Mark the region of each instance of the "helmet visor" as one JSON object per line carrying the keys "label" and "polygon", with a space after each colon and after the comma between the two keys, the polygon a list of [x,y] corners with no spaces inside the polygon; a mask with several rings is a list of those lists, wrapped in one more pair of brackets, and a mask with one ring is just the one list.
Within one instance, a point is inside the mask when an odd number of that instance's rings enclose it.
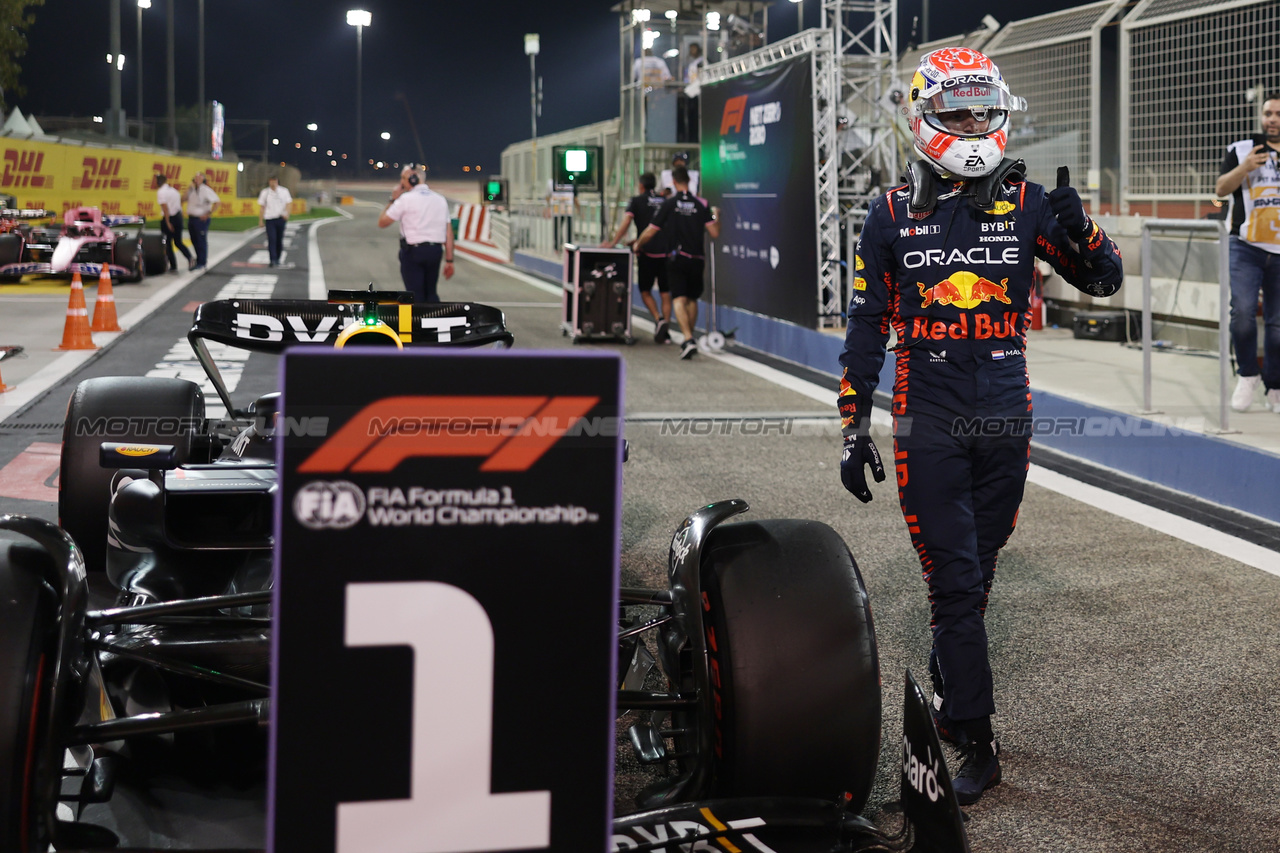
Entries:
{"label": "helmet visor", "polygon": [[1008,110],[985,107],[964,107],[940,112],[927,111],[924,115],[925,121],[935,129],[955,136],[978,136],[996,132],[1008,124]]}
{"label": "helmet visor", "polygon": [[1006,87],[999,79],[983,75],[973,74],[947,80],[943,83],[943,89],[920,105],[923,112],[944,112],[982,107],[1007,110],[1025,109],[1025,100],[1011,96]]}

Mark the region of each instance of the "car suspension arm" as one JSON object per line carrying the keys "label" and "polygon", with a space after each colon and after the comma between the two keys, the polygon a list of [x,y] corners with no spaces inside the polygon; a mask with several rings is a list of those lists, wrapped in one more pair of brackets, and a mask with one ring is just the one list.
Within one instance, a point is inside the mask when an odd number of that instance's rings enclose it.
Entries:
{"label": "car suspension arm", "polygon": [[92,649],[110,654],[116,657],[137,662],[154,668],[197,679],[265,694],[269,691],[269,686],[263,683],[216,671],[208,668],[173,660],[146,652],[99,640],[91,640],[86,644]]}
{"label": "car suspension arm", "polygon": [[272,597],[272,590],[250,592],[170,601],[153,604],[114,608],[86,613],[85,626],[92,628],[116,624],[150,623],[164,617],[193,612],[270,604]]}
{"label": "car suspension arm", "polygon": [[270,714],[270,702],[266,698],[177,711],[139,715],[77,726],[72,729],[68,745],[103,743],[143,735],[166,734],[189,729],[253,722],[263,726],[268,725]]}

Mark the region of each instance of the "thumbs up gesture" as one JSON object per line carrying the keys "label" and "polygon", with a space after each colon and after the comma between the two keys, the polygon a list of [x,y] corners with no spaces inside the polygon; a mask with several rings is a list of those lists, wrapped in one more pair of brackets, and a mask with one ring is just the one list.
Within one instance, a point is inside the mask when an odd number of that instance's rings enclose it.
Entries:
{"label": "thumbs up gesture", "polygon": [[1075,188],[1071,187],[1068,167],[1062,166],[1057,169],[1057,187],[1048,194],[1049,204],[1056,218],[1070,238],[1077,241],[1087,235],[1091,227],[1092,223],[1085,211],[1080,197]]}

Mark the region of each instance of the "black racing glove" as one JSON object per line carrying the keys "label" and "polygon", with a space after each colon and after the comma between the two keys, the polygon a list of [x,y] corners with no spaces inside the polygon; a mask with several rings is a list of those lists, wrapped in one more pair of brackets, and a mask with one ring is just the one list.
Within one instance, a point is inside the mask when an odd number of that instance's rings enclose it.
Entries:
{"label": "black racing glove", "polygon": [[886,476],[879,453],[867,430],[869,423],[869,417],[864,426],[860,425],[855,433],[845,436],[841,461],[841,477],[844,487],[863,503],[871,501],[872,495],[867,485],[864,466],[870,463],[875,482],[883,482]]}
{"label": "black racing glove", "polygon": [[1089,234],[1093,223],[1086,213],[1077,190],[1069,185],[1069,167],[1062,166],[1057,169],[1057,187],[1048,194],[1048,201],[1056,218],[1071,239],[1078,242]]}

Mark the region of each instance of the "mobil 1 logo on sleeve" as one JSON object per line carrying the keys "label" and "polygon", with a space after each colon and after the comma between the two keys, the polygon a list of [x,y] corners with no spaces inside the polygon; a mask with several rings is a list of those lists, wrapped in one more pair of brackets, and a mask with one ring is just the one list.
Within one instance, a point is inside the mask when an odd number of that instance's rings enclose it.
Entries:
{"label": "mobil 1 logo on sleeve", "polygon": [[283,359],[284,418],[328,417],[325,435],[286,435],[280,448],[268,839],[275,853],[463,853],[467,851],[604,851],[610,835],[620,520],[621,362],[615,355],[365,349],[289,351]]}

